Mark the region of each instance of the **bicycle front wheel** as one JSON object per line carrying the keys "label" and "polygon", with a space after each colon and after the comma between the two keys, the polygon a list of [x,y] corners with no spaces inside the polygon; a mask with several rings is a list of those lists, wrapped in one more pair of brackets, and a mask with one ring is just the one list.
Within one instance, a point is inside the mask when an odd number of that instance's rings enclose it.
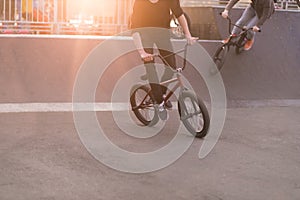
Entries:
{"label": "bicycle front wheel", "polygon": [[199,138],[201,138],[205,137],[208,131],[209,126],[210,122],[209,116],[207,108],[202,100],[194,93],[190,91],[186,90],[180,94],[178,101],[178,109],[180,117],[181,120],[189,132],[195,136]]}
{"label": "bicycle front wheel", "polygon": [[222,46],[218,47],[218,48],[215,53],[213,57],[213,60],[216,65],[217,69],[213,68],[211,71],[211,74],[215,74],[219,72],[223,66],[225,62],[226,57],[229,50],[229,49],[228,45],[224,44]]}
{"label": "bicycle front wheel", "polygon": [[131,90],[131,94],[130,99],[131,107],[133,112],[137,118],[143,125],[148,126],[154,126],[159,120],[157,112],[155,108],[154,107],[154,99],[150,91],[150,87],[146,85],[136,84],[138,85],[133,86]]}

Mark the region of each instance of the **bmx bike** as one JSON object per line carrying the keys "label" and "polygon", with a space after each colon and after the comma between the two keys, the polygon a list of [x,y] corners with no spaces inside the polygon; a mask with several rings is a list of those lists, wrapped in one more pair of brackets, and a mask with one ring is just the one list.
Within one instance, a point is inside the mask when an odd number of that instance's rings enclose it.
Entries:
{"label": "bmx bike", "polygon": [[[215,74],[219,72],[222,68],[224,64],[227,57],[227,55],[231,47],[235,47],[235,54],[239,54],[244,51],[244,46],[248,40],[247,36],[249,31],[250,31],[254,28],[250,28],[242,27],[233,23],[232,24],[231,18],[227,17],[228,23],[228,28],[230,36],[229,35],[228,41],[219,46],[215,52],[213,56],[213,60],[216,65],[216,68],[212,68],[211,70],[211,74]],[[239,34],[235,35],[231,35],[231,30],[232,26],[235,26],[242,30]]]}
{"label": "bmx bike", "polygon": [[[209,114],[206,106],[204,102],[198,97],[196,93],[186,87],[182,77],[182,73],[186,66],[186,62],[187,44],[183,49],[175,53],[170,53],[174,55],[184,51],[183,67],[174,70],[166,61],[164,56],[163,58],[160,54],[154,55],[154,58],[160,58],[166,66],[172,69],[176,76],[169,80],[158,83],[162,87],[167,87],[167,85],[171,83],[175,83],[171,89],[167,91],[167,93],[164,97],[163,103],[167,102],[177,89],[179,89],[179,94],[177,100],[178,108],[178,112],[181,120],[188,131],[193,135],[198,138],[202,138],[206,136],[209,127],[210,121]],[[150,86],[147,82],[147,84],[136,84],[131,88],[130,93],[130,102],[132,110],[136,117],[143,125],[148,126],[153,126],[159,122],[159,104],[156,103]]]}

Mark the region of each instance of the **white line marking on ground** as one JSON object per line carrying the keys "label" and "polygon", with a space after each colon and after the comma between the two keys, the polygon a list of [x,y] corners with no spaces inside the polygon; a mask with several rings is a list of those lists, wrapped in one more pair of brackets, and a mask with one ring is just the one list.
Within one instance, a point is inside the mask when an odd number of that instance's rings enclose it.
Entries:
{"label": "white line marking on ground", "polygon": [[[100,36],[82,35],[44,35],[26,34],[0,34],[0,38],[27,38],[46,39],[79,39],[98,40],[106,40],[110,39],[119,40],[132,40],[132,37],[130,36]],[[206,42],[212,43],[217,42],[221,42],[221,40],[204,40],[200,39],[202,40],[198,40],[198,42]],[[185,42],[187,40],[183,39],[172,39],[172,41],[181,41]]]}
{"label": "white line marking on ground", "polygon": [[63,112],[84,111],[125,111],[130,109],[128,108],[130,108],[128,103],[73,103],[21,103],[10,103],[6,104],[0,104],[0,113],[21,113],[42,112]]}
{"label": "white line marking on ground", "polygon": [[[66,103],[4,103],[0,104],[0,114],[3,113],[26,113],[47,112],[68,112],[89,111],[93,111],[97,112],[102,111],[126,111],[131,110],[131,107],[129,103],[113,103],[109,102],[97,103],[70,103],[64,102]],[[172,102],[174,110],[175,109],[177,109],[176,102]]]}
{"label": "white line marking on ground", "polygon": [[[113,103],[109,102],[97,103],[76,103],[66,102],[64,103],[0,103],[0,114],[5,113],[23,113],[46,112],[61,112],[94,111],[127,111],[132,109],[129,103]],[[296,99],[285,99],[283,100],[265,100],[249,101],[245,100],[229,101],[228,104],[233,108],[244,107],[248,108],[255,107],[300,107],[300,100]],[[177,110],[177,102],[172,102],[173,105],[173,109]],[[210,103],[204,102],[208,105]]]}

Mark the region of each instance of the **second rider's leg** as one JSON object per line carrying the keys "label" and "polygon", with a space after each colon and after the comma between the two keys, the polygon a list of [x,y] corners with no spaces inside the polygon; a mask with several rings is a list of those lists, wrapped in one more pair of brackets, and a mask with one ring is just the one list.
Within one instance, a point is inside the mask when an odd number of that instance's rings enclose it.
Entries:
{"label": "second rider's leg", "polygon": [[[247,38],[248,41],[246,42],[244,46],[244,50],[250,50],[252,47],[254,43],[254,38],[256,33],[255,32],[251,30],[252,31],[248,31]],[[248,29],[251,28],[256,25],[259,20],[256,14],[255,14],[253,18],[249,21],[247,25],[246,25]]]}
{"label": "second rider's leg", "polygon": [[[244,11],[241,17],[240,18],[236,23],[238,26],[242,27],[246,26],[246,28],[252,28],[255,23],[256,23],[258,19],[257,18],[256,12],[252,6],[250,4]],[[253,40],[254,35],[253,31],[249,31],[249,34],[247,38],[248,40],[245,45],[244,48],[245,50],[249,50],[252,46],[254,42],[254,38]],[[234,27],[232,31],[232,34],[238,34],[241,30],[240,28],[236,27]]]}
{"label": "second rider's leg", "polygon": [[[251,28],[256,25],[259,20],[256,14],[249,22],[246,26],[248,27],[246,28]],[[253,31],[249,31],[247,37],[248,40],[254,39],[254,37],[256,33]]]}
{"label": "second rider's leg", "polygon": [[[241,27],[247,26],[247,25],[252,19],[252,18],[256,16],[256,13],[254,9],[250,4],[243,12],[241,17],[240,17],[236,23],[236,25],[237,25]],[[241,31],[241,29],[235,26],[234,27],[232,30],[232,34],[238,35]]]}

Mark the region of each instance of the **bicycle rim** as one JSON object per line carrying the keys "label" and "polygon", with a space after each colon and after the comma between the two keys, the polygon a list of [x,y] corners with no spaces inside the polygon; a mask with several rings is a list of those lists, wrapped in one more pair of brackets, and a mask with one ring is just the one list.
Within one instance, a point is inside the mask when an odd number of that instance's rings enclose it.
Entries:
{"label": "bicycle rim", "polygon": [[183,91],[179,97],[178,104],[178,109],[180,117],[181,120],[188,131],[195,136],[199,138],[201,138],[205,137],[208,131],[210,121],[208,111],[203,101],[194,93],[186,90],[187,91]]}
{"label": "bicycle rim", "polygon": [[157,113],[154,107],[154,100],[150,94],[150,89],[148,86],[144,85],[134,85],[131,91],[130,101],[133,113],[134,113],[137,118],[143,125],[148,126],[154,126],[159,121]]}

